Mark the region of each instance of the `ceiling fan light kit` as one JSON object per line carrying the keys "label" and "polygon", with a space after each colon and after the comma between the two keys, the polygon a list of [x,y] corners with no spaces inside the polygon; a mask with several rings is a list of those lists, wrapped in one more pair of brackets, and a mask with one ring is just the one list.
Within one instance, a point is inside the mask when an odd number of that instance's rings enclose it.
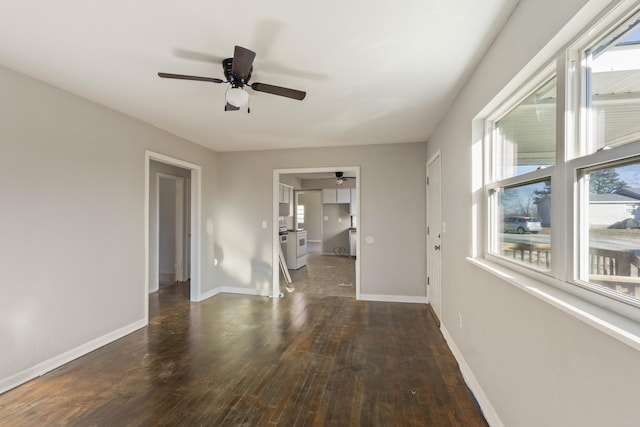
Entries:
{"label": "ceiling fan light kit", "polygon": [[200,81],[216,83],[228,83],[230,86],[225,95],[226,101],[225,111],[237,111],[241,107],[248,104],[249,98],[249,94],[245,89],[245,85],[258,92],[267,93],[297,100],[302,100],[306,97],[306,92],[288,88],[255,82],[249,83],[253,67],[252,65],[256,55],[255,52],[240,46],[235,46],[234,57],[223,60],[222,65],[223,70],[226,80],[210,77],[204,77],[160,72],[157,76],[165,78]]}
{"label": "ceiling fan light kit", "polygon": [[227,90],[226,95],[226,101],[230,104],[235,107],[241,107],[247,104],[249,99],[249,94],[242,88],[236,87],[232,87]]}

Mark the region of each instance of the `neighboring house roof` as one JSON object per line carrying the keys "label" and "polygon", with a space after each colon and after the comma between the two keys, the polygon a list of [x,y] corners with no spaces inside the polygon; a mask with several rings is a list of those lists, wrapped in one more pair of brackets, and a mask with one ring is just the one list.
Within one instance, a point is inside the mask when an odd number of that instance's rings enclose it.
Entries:
{"label": "neighboring house roof", "polygon": [[640,200],[640,188],[624,188],[622,189],[617,191],[616,194],[639,200]]}
{"label": "neighboring house roof", "polygon": [[636,198],[620,194],[608,193],[606,194],[590,193],[589,198],[589,203],[613,203],[636,204],[640,204],[640,194]]}

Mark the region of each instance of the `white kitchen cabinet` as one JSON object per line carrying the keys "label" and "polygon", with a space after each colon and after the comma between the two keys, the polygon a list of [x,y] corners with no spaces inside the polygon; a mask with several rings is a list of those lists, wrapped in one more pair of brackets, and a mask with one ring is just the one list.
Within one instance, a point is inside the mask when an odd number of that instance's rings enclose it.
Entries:
{"label": "white kitchen cabinet", "polygon": [[326,188],[322,190],[322,204],[350,204],[351,200],[351,188]]}
{"label": "white kitchen cabinet", "polygon": [[324,188],[326,189],[322,189],[322,203],[325,204],[333,204],[337,203],[337,192],[335,188]]}
{"label": "white kitchen cabinet", "polygon": [[[279,192],[278,201],[281,205],[280,212],[280,216],[293,216],[293,207],[292,205],[294,201],[293,192],[293,187],[285,184],[279,183]],[[282,204],[286,205],[288,206],[282,206]]]}
{"label": "white kitchen cabinet", "polygon": [[279,183],[279,203],[290,203],[290,202],[292,198],[291,196],[293,192],[293,187],[292,187],[288,185]]}
{"label": "white kitchen cabinet", "polygon": [[337,188],[337,192],[336,203],[343,204],[349,204],[351,201],[351,193],[350,188]]}

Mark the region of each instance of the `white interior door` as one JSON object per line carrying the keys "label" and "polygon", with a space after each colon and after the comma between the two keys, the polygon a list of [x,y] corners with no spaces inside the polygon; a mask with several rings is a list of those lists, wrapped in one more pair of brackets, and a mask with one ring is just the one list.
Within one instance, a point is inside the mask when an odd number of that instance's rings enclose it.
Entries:
{"label": "white interior door", "polygon": [[442,309],[441,298],[441,238],[442,232],[441,205],[441,164],[440,153],[437,154],[431,158],[427,164],[427,272],[427,299],[436,318],[440,322]]}

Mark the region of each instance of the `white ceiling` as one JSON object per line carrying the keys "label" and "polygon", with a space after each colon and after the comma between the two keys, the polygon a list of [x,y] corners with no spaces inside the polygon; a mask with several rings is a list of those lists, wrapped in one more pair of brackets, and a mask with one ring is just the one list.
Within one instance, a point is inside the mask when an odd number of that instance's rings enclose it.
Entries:
{"label": "white ceiling", "polygon": [[[228,2],[207,0],[114,0],[108,1],[86,0],[0,0],[0,64],[38,79],[218,151],[226,151],[426,141],[436,125],[514,7],[518,0],[409,0],[394,2],[387,0],[328,0],[308,2],[289,0]],[[307,91],[306,100],[299,101],[251,91],[250,111],[224,112],[226,85],[157,78],[157,71],[224,78],[219,60],[232,56],[235,44],[256,51],[252,81]]]}

